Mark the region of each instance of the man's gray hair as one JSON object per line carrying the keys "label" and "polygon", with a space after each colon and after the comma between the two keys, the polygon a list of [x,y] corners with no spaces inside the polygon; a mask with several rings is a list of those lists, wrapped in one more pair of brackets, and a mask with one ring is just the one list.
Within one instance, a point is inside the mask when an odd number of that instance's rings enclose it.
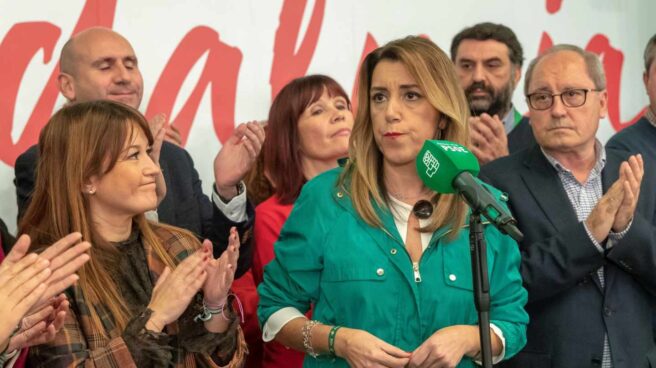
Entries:
{"label": "man's gray hair", "polygon": [[535,67],[545,56],[564,51],[568,51],[575,52],[583,58],[585,62],[588,75],[592,80],[595,86],[595,89],[602,90],[606,89],[606,79],[603,67],[599,58],[596,54],[584,50],[578,46],[567,44],[561,44],[552,47],[531,61],[529,65],[525,76],[524,93],[526,96],[529,92],[529,87]]}

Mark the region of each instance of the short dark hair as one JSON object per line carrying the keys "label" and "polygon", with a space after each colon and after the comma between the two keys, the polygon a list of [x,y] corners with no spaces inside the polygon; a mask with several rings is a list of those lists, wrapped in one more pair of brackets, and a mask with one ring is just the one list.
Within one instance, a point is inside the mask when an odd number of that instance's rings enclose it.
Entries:
{"label": "short dark hair", "polygon": [[512,63],[520,67],[522,66],[524,60],[522,47],[513,31],[505,25],[487,22],[483,22],[464,29],[455,36],[452,41],[450,50],[451,54],[451,59],[455,62],[457,51],[460,44],[463,40],[471,39],[480,41],[493,40],[505,44],[508,48],[509,58]]}
{"label": "short dark hair", "polygon": [[300,153],[300,140],[298,126],[298,120],[307,107],[321,98],[325,89],[330,97],[340,96],[346,99],[350,110],[350,101],[348,96],[341,86],[333,79],[324,75],[310,75],[295,79],[282,88],[272,103],[269,113],[267,127],[267,136],[261,152],[264,156],[264,169],[273,186],[276,195],[281,204],[291,204],[296,200],[306,180],[304,176]]}
{"label": "short dark hair", "polygon": [[644,54],[645,72],[649,72],[650,67],[656,56],[656,34],[654,34],[649,40],[645,48]]}

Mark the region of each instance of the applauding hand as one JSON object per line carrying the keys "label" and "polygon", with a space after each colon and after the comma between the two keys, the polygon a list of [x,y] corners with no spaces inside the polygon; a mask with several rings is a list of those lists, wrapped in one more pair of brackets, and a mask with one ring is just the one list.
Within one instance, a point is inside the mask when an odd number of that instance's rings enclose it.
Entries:
{"label": "applauding hand", "polygon": [[166,325],[176,321],[189,305],[193,297],[202,287],[207,277],[207,273],[205,269],[210,257],[201,249],[191,255],[178,264],[173,272],[167,266],[158,279],[154,288],[148,308],[154,311],[146,325],[146,328],[152,331],[161,332]]}
{"label": "applauding hand", "polygon": [[[238,233],[234,227],[230,230],[229,243],[227,248],[218,259],[211,259],[206,266],[207,278],[203,286],[203,290],[205,301],[211,305],[220,305],[225,303],[231,286],[233,282],[239,256],[239,251],[240,243]],[[205,254],[212,255],[212,243],[208,240],[204,240],[203,247]]]}

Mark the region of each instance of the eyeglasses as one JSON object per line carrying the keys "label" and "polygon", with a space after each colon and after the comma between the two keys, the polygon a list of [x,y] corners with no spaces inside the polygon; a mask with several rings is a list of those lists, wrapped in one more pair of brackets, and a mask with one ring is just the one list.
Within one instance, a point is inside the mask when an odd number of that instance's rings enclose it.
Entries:
{"label": "eyeglasses", "polygon": [[589,89],[581,88],[579,89],[569,89],[557,94],[553,94],[546,92],[537,92],[526,95],[527,101],[532,108],[536,110],[546,110],[552,107],[554,102],[554,97],[559,96],[562,102],[565,106],[574,108],[579,107],[585,104],[588,92],[598,92],[602,90],[598,89]]}

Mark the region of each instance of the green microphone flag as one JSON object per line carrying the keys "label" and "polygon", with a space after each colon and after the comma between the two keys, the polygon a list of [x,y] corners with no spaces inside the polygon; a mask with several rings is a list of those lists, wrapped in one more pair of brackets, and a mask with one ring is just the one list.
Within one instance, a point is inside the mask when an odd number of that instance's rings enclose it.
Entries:
{"label": "green microphone flag", "polygon": [[424,144],[420,152],[416,161],[417,169],[419,175],[423,182],[431,189],[439,193],[455,193],[458,191],[453,186],[453,181],[457,176],[463,172],[468,172],[473,176],[477,176],[480,170],[480,167],[477,159],[467,148],[454,142],[438,140],[427,140]]}

